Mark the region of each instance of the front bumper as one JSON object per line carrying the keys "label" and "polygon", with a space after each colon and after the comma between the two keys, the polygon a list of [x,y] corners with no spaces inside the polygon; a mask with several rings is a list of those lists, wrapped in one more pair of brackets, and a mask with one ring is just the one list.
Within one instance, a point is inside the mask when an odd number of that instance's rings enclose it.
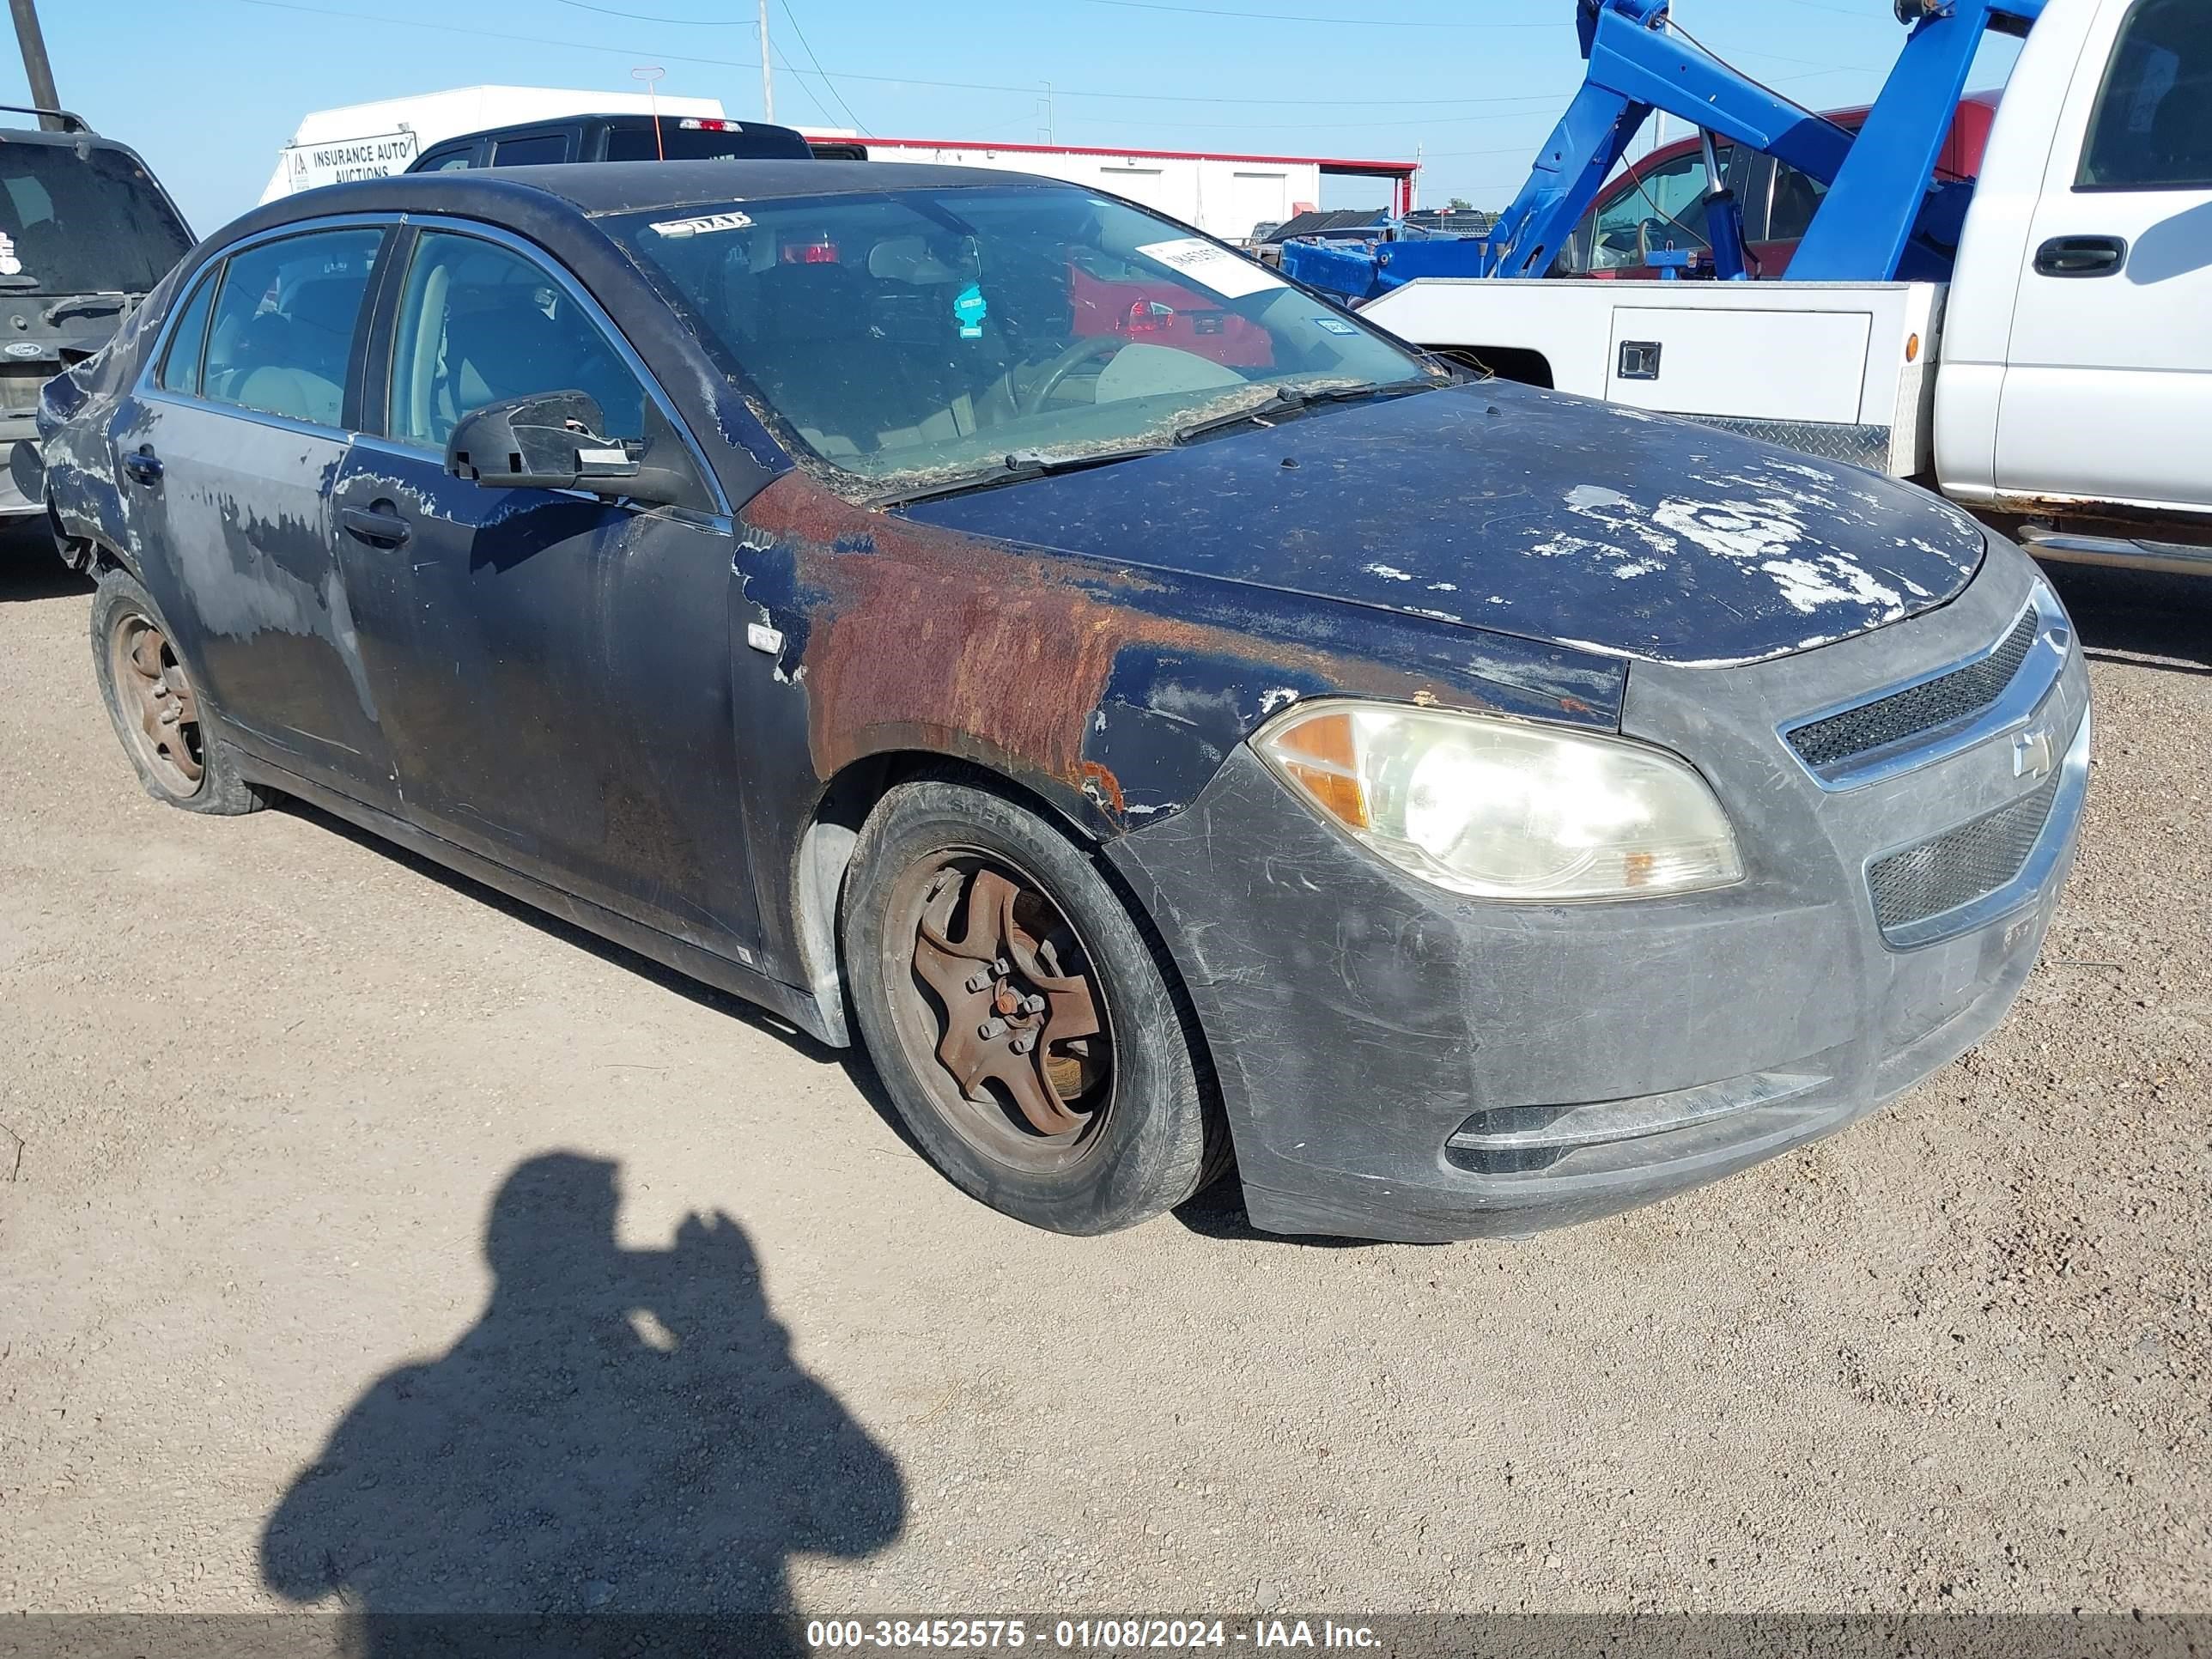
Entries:
{"label": "front bumper", "polygon": [[1690,756],[1710,776],[1736,821],[1748,875],[1733,888],[1679,898],[1580,905],[1498,904],[1449,896],[1389,867],[1305,810],[1248,749],[1237,750],[1198,800],[1170,820],[1109,844],[1109,854],[1160,924],[1193,994],[1229,1110],[1250,1218],[1265,1230],[1421,1241],[1523,1232],[1597,1217],[1711,1180],[1841,1127],[1911,1086],[1980,1039],[2004,1017],[2032,968],[2074,853],[2091,743],[2085,669],[2060,611],[2032,722],[2054,738],[2049,811],[2002,896],[1904,939],[1878,921],[1868,876],[1887,856],[2020,803],[2038,781],[2021,774],[2019,720],[1917,765],[1909,756],[1840,787],[1800,764],[1778,734],[1796,718],[1968,658],[2004,635],[2037,581],[2027,558],[2001,544],[1969,590],[1941,610],[1816,652],[1733,670],[1634,667],[1623,729]]}

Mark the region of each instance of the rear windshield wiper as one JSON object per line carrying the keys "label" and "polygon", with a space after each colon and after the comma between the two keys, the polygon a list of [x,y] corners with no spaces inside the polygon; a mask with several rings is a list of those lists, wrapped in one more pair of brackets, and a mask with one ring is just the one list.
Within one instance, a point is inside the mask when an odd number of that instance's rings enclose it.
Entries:
{"label": "rear windshield wiper", "polygon": [[130,303],[131,296],[122,291],[106,290],[67,296],[56,301],[43,311],[41,316],[44,322],[51,324],[65,315],[74,313],[94,313],[121,310]]}
{"label": "rear windshield wiper", "polygon": [[902,490],[869,500],[866,505],[884,509],[993,488],[1033,478],[1086,470],[1164,453],[1170,446],[1161,444],[1142,444],[1060,457],[1018,453],[1006,455],[997,465],[919,489]]}
{"label": "rear windshield wiper", "polygon": [[1425,374],[1398,380],[1372,384],[1305,388],[1287,386],[1278,387],[1272,398],[1176,428],[1174,440],[1179,444],[1248,423],[1272,425],[1272,418],[1295,415],[1321,404],[1399,395],[1451,383],[1446,379]]}

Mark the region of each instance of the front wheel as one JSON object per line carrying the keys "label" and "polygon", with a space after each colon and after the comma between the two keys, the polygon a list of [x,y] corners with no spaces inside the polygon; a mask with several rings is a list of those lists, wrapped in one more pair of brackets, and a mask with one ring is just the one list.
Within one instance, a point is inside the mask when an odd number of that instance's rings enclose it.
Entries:
{"label": "front wheel", "polygon": [[1043,1229],[1073,1234],[1101,1233],[1148,1219],[1192,1196],[1226,1163],[1226,1131],[1201,1082],[1186,1018],[1155,949],[1090,860],[1068,838],[1006,797],[962,781],[933,778],[897,785],[878,805],[859,836],[843,909],[843,945],[856,1016],[871,1056],[904,1121],[926,1153],[960,1188],[1006,1213]]}

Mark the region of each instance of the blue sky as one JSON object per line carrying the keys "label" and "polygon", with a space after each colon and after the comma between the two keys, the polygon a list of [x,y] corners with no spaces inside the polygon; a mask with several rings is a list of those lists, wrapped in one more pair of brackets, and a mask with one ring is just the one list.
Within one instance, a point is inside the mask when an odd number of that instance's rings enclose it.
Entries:
{"label": "blue sky", "polygon": [[[1571,0],[769,0],[779,119],[797,125],[862,125],[881,135],[1035,142],[1043,136],[1048,100],[1054,136],[1063,143],[1423,159],[1422,200],[1503,206],[1580,78]],[[131,8],[128,27],[94,0],[44,0],[42,20],[62,101],[142,152],[202,234],[252,204],[301,115],[317,108],[483,82],[633,91],[632,66],[664,65],[664,92],[719,97],[732,116],[758,116],[760,95],[754,0],[181,0]],[[1904,40],[1887,0],[1675,0],[1675,18],[1719,54],[1812,108],[1869,101]],[[1974,84],[2001,82],[2010,43],[1990,43]],[[0,101],[27,100],[19,59],[5,52]],[[1356,185],[1328,205],[1361,205]]]}

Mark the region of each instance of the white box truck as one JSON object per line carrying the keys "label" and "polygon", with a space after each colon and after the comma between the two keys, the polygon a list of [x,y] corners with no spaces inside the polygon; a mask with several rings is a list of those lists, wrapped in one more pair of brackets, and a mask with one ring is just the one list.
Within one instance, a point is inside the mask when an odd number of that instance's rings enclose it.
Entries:
{"label": "white box truck", "polygon": [[643,94],[493,85],[481,85],[318,111],[303,118],[291,142],[283,147],[261,202],[321,185],[404,173],[422,151],[452,136],[526,122],[584,113],[658,113],[672,118],[723,117],[719,99],[663,95],[656,100]]}

